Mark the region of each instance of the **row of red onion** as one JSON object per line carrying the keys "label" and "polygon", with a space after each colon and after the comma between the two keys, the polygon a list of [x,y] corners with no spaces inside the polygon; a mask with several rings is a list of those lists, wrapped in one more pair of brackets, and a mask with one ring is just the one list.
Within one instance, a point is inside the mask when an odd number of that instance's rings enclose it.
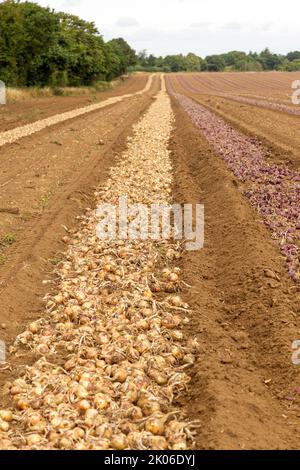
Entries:
{"label": "row of red onion", "polygon": [[177,99],[190,116],[192,120],[217,152],[225,161],[230,169],[239,180],[247,183],[244,194],[262,217],[266,226],[272,231],[272,237],[278,245],[284,256],[289,275],[295,282],[300,284],[300,169],[291,169],[286,164],[280,165],[268,162],[269,151],[261,145],[258,139],[249,137],[233,127],[208,109],[183,95],[175,94]]}

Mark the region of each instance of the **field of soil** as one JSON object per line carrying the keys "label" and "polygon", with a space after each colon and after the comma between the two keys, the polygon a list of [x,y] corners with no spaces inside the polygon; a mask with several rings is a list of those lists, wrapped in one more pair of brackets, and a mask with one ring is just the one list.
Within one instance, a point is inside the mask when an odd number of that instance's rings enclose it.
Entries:
{"label": "field of soil", "polygon": [[299,72],[263,72],[259,73],[249,72],[238,72],[234,73],[226,72],[225,73],[177,74],[173,77],[175,82],[188,90],[193,91],[200,94],[226,96],[233,98],[248,98],[254,100],[265,102],[272,102],[291,105],[292,85],[294,81],[299,79]]}
{"label": "field of soil", "polygon": [[[199,418],[202,424],[197,441],[197,449],[277,449],[298,448],[299,432],[296,427],[300,414],[300,400],[295,392],[300,382],[300,370],[291,364],[291,344],[300,334],[300,325],[298,319],[300,296],[296,294],[283,266],[282,257],[272,243],[270,236],[241,193],[238,181],[209,145],[174,99],[173,104],[176,115],[176,125],[170,146],[175,165],[174,195],[177,202],[203,202],[206,214],[205,245],[203,250],[185,255],[183,259],[183,269],[186,281],[193,289],[187,289],[184,299],[192,306],[194,313],[190,333],[199,332],[201,348],[198,363],[193,372],[192,393],[192,406],[189,410],[190,415]],[[278,276],[279,281],[272,282],[268,276],[270,270]]]}
{"label": "field of soil", "polygon": [[[151,98],[159,90],[159,77],[154,80],[151,90],[143,95],[127,99],[121,103],[70,121],[33,135],[13,144],[1,147],[0,180],[0,233],[1,240],[11,237],[11,241],[2,244],[1,251],[4,260],[0,265],[1,287],[0,323],[7,325],[0,337],[6,341],[13,337],[24,328],[24,323],[34,317],[41,307],[43,294],[49,288],[36,282],[50,275],[54,265],[59,262],[64,245],[60,240],[66,233],[65,227],[70,228],[85,207],[89,207],[92,201],[93,189],[102,181],[113,162],[116,154],[120,152],[133,124],[151,103]],[[138,91],[147,82],[147,77],[131,78],[129,88],[121,86],[123,93]],[[57,109],[54,102],[52,112]],[[119,96],[119,89],[115,96]]]}
{"label": "field of soil", "polygon": [[83,107],[101,101],[105,100],[111,97],[134,93],[143,89],[147,81],[146,75],[138,75],[134,77],[130,77],[113,88],[104,92],[91,91],[90,95],[86,94],[74,96],[67,96],[45,97],[27,99],[23,101],[18,101],[14,103],[9,103],[5,106],[0,106],[0,132],[1,132],[39,120],[77,108]]}
{"label": "field of soil", "polygon": [[[157,450],[216,449],[298,449],[300,436],[300,366],[292,365],[292,343],[300,338],[300,184],[300,116],[289,100],[291,85],[297,74],[280,73],[206,74],[137,75],[101,96],[101,101],[115,96],[132,95],[116,103],[60,123],[0,148],[0,340],[5,342],[8,353],[6,362],[0,366],[0,449],[153,449]],[[95,236],[95,208],[101,203],[114,203],[125,194],[131,202],[150,204],[155,202],[205,204],[205,248],[187,253],[171,241],[98,241]],[[58,97],[1,109],[6,120],[0,132],[89,104],[87,97]],[[35,119],[28,113],[37,106],[41,113]]]}
{"label": "field of soil", "polygon": [[[267,146],[271,146],[273,158],[277,161],[288,161],[299,167],[300,141],[300,110],[298,106],[292,105],[291,96],[293,91],[292,86],[293,81],[299,79],[299,73],[274,73],[263,73],[197,74],[174,75],[171,82],[174,91],[197,100],[243,131],[254,137],[258,137]],[[299,114],[291,114],[280,109],[274,109],[267,106],[262,108],[259,101],[242,102],[241,97],[250,95],[264,99],[268,98],[269,103],[277,100],[286,101],[288,107]],[[240,97],[233,101],[232,96]],[[231,89],[229,83],[233,84]]]}

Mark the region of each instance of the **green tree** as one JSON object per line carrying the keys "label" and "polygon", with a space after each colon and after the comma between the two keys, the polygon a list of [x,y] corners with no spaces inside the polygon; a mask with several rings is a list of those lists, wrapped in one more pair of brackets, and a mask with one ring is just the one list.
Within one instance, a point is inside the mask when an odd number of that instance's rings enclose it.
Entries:
{"label": "green tree", "polygon": [[96,81],[105,79],[108,71],[107,55],[105,49],[105,44],[94,23],[85,21],[76,16],[59,12],[59,16],[61,27],[61,32],[59,40],[59,44],[60,50],[68,52],[63,58],[60,53],[57,58],[63,62],[66,60],[64,67],[66,67],[69,79],[70,85],[89,85]]}
{"label": "green tree", "polygon": [[56,36],[59,30],[59,21],[55,14],[48,8],[44,8],[32,2],[26,2],[22,3],[9,0],[0,4],[0,72],[2,77],[7,80],[9,84],[22,85],[29,85],[39,82],[43,82],[45,77],[49,72],[48,70],[47,55],[49,51],[55,44],[56,40]]}
{"label": "green tree", "polygon": [[51,68],[48,58],[50,51],[56,44],[60,26],[58,17],[48,8],[44,8],[34,3],[28,2],[18,4],[23,18],[23,43],[19,52],[20,54],[18,59],[19,71],[21,79],[27,85],[31,85],[38,84],[43,85],[47,83],[47,79]]}
{"label": "green tree", "polygon": [[145,49],[141,51],[137,54],[137,63],[142,67],[147,67],[148,63],[148,59],[147,52]]}
{"label": "green tree", "polygon": [[291,64],[291,71],[299,71],[300,69],[300,59],[296,59],[292,61]]}
{"label": "green tree", "polygon": [[23,47],[24,38],[23,21],[23,16],[20,9],[17,10],[14,1],[9,0],[0,4],[0,78],[8,84],[15,85],[20,85],[19,74],[19,60],[20,52]]}
{"label": "green tree", "polygon": [[184,71],[185,69],[184,56],[181,54],[177,55],[169,55],[165,57],[165,65],[173,72],[177,72]]}
{"label": "green tree", "polygon": [[185,69],[188,71],[194,71],[196,72],[201,70],[202,62],[203,62],[202,59],[195,54],[193,53],[189,53],[185,58]]}
{"label": "green tree", "polygon": [[290,61],[287,59],[285,59],[281,65],[279,69],[279,70],[284,71],[292,72],[295,71],[299,71],[300,69],[300,59],[296,59],[292,61]]}
{"label": "green tree", "polygon": [[245,52],[237,51],[231,51],[227,53],[222,55],[223,58],[226,66],[233,67],[234,69],[238,69],[239,67],[238,63],[239,64],[244,64],[249,61],[248,60],[247,54]]}
{"label": "green tree", "polygon": [[148,58],[148,66],[151,67],[156,67],[157,63],[157,58],[152,54],[150,54]]}
{"label": "green tree", "polygon": [[119,70],[119,75],[126,73],[129,67],[135,65],[137,62],[137,57],[135,52],[124,39],[120,38],[111,40],[107,43],[110,48],[111,52],[116,55],[119,59],[120,63]]}
{"label": "green tree", "polygon": [[205,60],[206,60],[207,64],[207,70],[210,71],[216,71],[214,72],[223,71],[225,68],[226,64],[224,58],[223,59],[222,55],[210,55],[212,56],[207,56]]}
{"label": "green tree", "polygon": [[129,66],[135,63],[135,53],[121,37],[106,44],[93,22],[87,22],[76,16],[64,13],[57,13],[52,10],[28,1],[23,2],[16,0],[5,0],[0,5],[0,78],[8,84],[21,86],[34,85],[42,86],[47,85],[59,86],[72,85],[89,85],[99,80],[110,79],[125,72]]}
{"label": "green tree", "polygon": [[258,61],[263,65],[264,70],[274,70],[278,68],[282,63],[284,59],[284,57],[274,54],[267,48],[260,53],[258,57]]}
{"label": "green tree", "polygon": [[294,51],[289,53],[288,53],[286,57],[286,59],[290,61],[290,62],[294,62],[292,61],[300,59],[300,51]]}

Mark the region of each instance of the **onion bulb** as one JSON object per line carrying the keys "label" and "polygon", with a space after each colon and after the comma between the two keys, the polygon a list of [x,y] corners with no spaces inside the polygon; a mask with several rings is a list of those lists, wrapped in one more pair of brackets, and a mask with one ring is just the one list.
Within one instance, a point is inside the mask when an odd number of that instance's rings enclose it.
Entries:
{"label": "onion bulb", "polygon": [[77,405],[79,410],[83,412],[85,412],[90,409],[91,405],[90,405],[89,401],[85,400],[81,400]]}
{"label": "onion bulb", "polygon": [[146,430],[154,435],[164,436],[165,425],[164,420],[161,418],[150,418],[146,423],[146,427],[145,425]]}
{"label": "onion bulb", "polygon": [[152,436],[147,437],[147,442],[150,449],[155,450],[167,450],[169,449],[167,441],[164,437],[154,435]]}
{"label": "onion bulb", "polygon": [[9,423],[13,421],[13,413],[11,411],[7,410],[0,410],[0,419],[5,422]]}
{"label": "onion bulb", "polygon": [[118,369],[114,372],[113,379],[115,381],[120,383],[124,383],[127,380],[128,374],[125,369]]}
{"label": "onion bulb", "polygon": [[123,434],[118,434],[114,436],[113,436],[111,440],[111,446],[113,449],[121,451],[126,449],[128,444],[127,441],[126,436]]}
{"label": "onion bulb", "polygon": [[0,420],[0,431],[4,432],[8,432],[10,428],[10,424],[7,422]]}
{"label": "onion bulb", "polygon": [[29,447],[33,447],[39,445],[42,439],[40,435],[38,434],[32,434],[28,436],[27,436],[26,440],[27,444]]}
{"label": "onion bulb", "polygon": [[101,393],[98,394],[94,396],[94,402],[96,406],[99,410],[105,410],[109,408],[110,404],[110,399],[108,396]]}

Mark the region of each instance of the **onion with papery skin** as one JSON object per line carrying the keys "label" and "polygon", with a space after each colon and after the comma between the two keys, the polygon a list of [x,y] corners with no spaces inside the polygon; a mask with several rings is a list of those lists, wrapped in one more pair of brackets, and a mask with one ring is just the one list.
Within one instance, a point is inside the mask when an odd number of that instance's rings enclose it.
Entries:
{"label": "onion with papery skin", "polygon": [[154,435],[162,436],[164,435],[165,427],[165,423],[163,419],[161,418],[150,418],[146,423],[145,429]]}
{"label": "onion with papery skin", "polygon": [[[189,349],[184,333],[179,328],[186,323],[180,312],[188,307],[176,293],[180,291],[182,272],[176,265],[182,253],[182,247],[171,239],[161,240],[99,240],[95,233],[99,220],[95,211],[88,207],[85,213],[77,218],[78,228],[68,232],[69,244],[63,260],[55,269],[51,292],[45,296],[45,310],[40,318],[30,324],[27,330],[18,337],[14,346],[14,352],[24,354],[24,348],[28,348],[37,359],[33,365],[24,368],[22,377],[8,387],[13,410],[0,411],[0,422],[5,439],[0,436],[0,443],[10,441],[9,446],[24,449],[99,450],[152,449],[162,450],[192,446],[193,439],[186,422],[174,429],[169,426],[170,414],[175,422],[181,423],[181,415],[175,405],[175,396],[185,390],[189,380],[184,368],[190,365],[194,351]],[[138,202],[146,205],[164,202],[171,203],[172,169],[168,147],[173,117],[169,99],[163,91],[134,128],[130,145],[111,170],[104,187],[99,187],[95,193],[95,207],[105,203],[118,204],[120,195],[127,195],[129,204]]]}
{"label": "onion with papery skin", "polygon": [[127,448],[128,444],[126,437],[124,434],[120,434],[113,436],[111,440],[111,447],[116,450],[120,450],[118,451],[124,450]]}
{"label": "onion with papery skin", "polygon": [[8,432],[10,428],[10,426],[8,422],[0,420],[0,431],[4,432]]}
{"label": "onion with papery skin", "polygon": [[14,417],[13,418],[13,413],[9,410],[0,410],[0,418],[1,420],[6,422],[9,423],[13,421]]}
{"label": "onion with papery skin", "polygon": [[88,411],[91,407],[90,402],[86,400],[81,400],[78,404],[78,409],[83,412],[84,412]]}

